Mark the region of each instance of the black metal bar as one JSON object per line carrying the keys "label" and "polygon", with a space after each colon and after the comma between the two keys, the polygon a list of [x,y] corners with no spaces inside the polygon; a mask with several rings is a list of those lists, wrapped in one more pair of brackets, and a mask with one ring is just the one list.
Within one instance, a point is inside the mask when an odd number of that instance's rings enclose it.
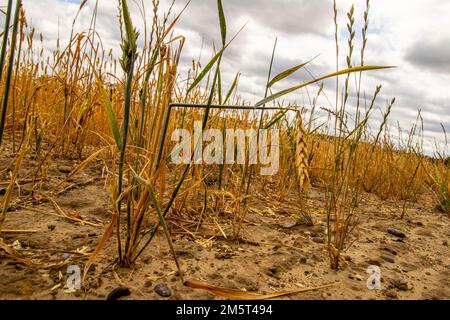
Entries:
{"label": "black metal bar", "polygon": [[[210,108],[215,109],[220,109],[241,110],[249,111],[258,110],[279,110],[288,111],[301,112],[301,110],[292,108],[274,107],[261,107],[247,106],[227,105],[221,106],[223,105],[211,105]],[[205,104],[198,104],[178,103],[172,103],[168,106],[173,107],[194,108],[205,108],[208,106]]]}

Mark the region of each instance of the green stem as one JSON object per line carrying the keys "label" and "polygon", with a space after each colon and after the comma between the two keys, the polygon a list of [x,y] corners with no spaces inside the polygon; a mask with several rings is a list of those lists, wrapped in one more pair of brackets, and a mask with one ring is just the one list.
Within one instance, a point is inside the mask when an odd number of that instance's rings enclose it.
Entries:
{"label": "green stem", "polygon": [[[6,120],[6,113],[7,109],[11,83],[12,74],[14,62],[14,56],[16,43],[18,24],[20,9],[22,4],[20,0],[18,0],[16,4],[14,19],[13,30],[11,44],[10,54],[8,67],[6,77],[6,81],[4,90],[3,94],[2,109],[2,114],[0,124],[0,146],[2,143],[3,133]],[[4,39],[8,38],[6,33],[5,33]],[[4,45],[2,48],[2,55],[5,47]],[[0,57],[1,61],[3,57]],[[9,24],[9,20],[8,22],[7,26]],[[0,62],[1,64],[3,61]],[[0,77],[1,80],[1,74]]]}

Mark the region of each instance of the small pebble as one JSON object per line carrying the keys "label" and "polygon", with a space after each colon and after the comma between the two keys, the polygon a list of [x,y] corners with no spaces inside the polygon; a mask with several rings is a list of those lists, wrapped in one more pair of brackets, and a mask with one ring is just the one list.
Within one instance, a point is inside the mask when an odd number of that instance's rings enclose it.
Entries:
{"label": "small pebble", "polygon": [[128,288],[124,287],[118,287],[114,289],[108,294],[108,295],[106,299],[109,300],[117,300],[123,297],[131,295],[131,291]]}
{"label": "small pebble", "polygon": [[155,285],[154,290],[156,293],[162,297],[169,297],[172,295],[172,291],[171,290],[166,284],[162,283],[157,283],[159,284]]}
{"label": "small pebble", "polygon": [[388,228],[387,232],[390,234],[400,238],[404,238],[406,237],[405,233],[397,229],[393,228]]}

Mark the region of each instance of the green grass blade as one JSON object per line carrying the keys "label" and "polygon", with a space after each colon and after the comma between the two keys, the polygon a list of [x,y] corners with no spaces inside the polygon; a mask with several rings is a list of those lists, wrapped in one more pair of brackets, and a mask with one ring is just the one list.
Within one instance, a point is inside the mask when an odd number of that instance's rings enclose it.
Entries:
{"label": "green grass blade", "polygon": [[286,70],[282,72],[276,76],[269,82],[268,86],[269,88],[273,86],[275,83],[280,81],[284,79],[302,68],[308,64],[316,58],[314,58],[302,64],[301,64]]}
{"label": "green grass blade", "polygon": [[119,150],[121,149],[121,139],[120,132],[117,120],[115,114],[114,114],[112,106],[108,96],[107,95],[104,88],[102,86],[101,91],[104,102],[105,112],[106,110],[109,125],[113,135],[114,139]]}
{"label": "green grass blade", "polygon": [[4,62],[6,53],[8,38],[8,37],[10,26],[11,13],[13,5],[12,0],[8,0],[7,11],[5,14],[6,15],[4,25],[2,44],[0,56],[0,78],[2,78]]}
{"label": "green grass blade", "polygon": [[[14,18],[13,31],[10,48],[9,64],[7,66],[7,70],[5,84],[3,91],[3,96],[1,116],[0,125],[0,145],[2,144],[3,132],[5,127],[6,119],[6,113],[8,105],[8,98],[10,94],[11,88],[11,82],[13,70],[16,41],[18,29],[20,9],[22,5],[21,0],[18,0],[16,3]],[[6,33],[4,36],[7,37]]]}
{"label": "green grass blade", "polygon": [[289,110],[286,110],[277,115],[268,123],[264,126],[264,129],[270,129],[272,127],[284,117],[288,111]]}
{"label": "green grass blade", "polygon": [[276,93],[256,103],[255,106],[258,107],[274,100],[287,94],[307,86],[326,79],[342,75],[358,72],[383,69],[394,68],[393,66],[357,66],[359,67],[354,67],[343,70],[336,72],[323,76],[302,84]]}
{"label": "green grass blade", "polygon": [[226,96],[224,102],[223,100],[223,104],[226,104],[231,96],[233,92],[237,85],[238,80],[240,75],[240,73],[238,72],[235,77],[231,86]]}
{"label": "green grass blade", "polygon": [[135,50],[136,46],[136,38],[137,38],[135,30],[132,23],[131,18],[126,0],[122,0],[121,2],[122,6],[123,22],[125,27],[127,39],[129,43],[128,43],[133,50]]}
{"label": "green grass blade", "polygon": [[200,82],[209,72],[214,65],[222,54],[226,47],[225,45],[218,53],[217,52],[214,56],[205,67],[202,71],[192,83],[189,87],[187,91],[187,94],[189,94]]}
{"label": "green grass blade", "polygon": [[222,41],[222,45],[225,46],[226,44],[226,21],[224,12],[221,0],[217,0],[218,11],[220,24],[221,35]]}
{"label": "green grass blade", "polygon": [[173,244],[168,227],[163,214],[162,213],[153,187],[150,183],[139,176],[135,176],[135,178],[146,186],[150,196],[152,202],[159,219],[159,223],[162,227],[165,236],[170,250],[174,259],[180,277],[183,283],[183,273],[178,259]]}

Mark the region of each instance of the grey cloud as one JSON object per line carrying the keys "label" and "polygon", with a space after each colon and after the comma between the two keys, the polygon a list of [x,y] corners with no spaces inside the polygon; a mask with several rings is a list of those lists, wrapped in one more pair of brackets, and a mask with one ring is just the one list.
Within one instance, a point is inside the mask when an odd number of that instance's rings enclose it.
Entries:
{"label": "grey cloud", "polygon": [[[324,26],[329,20],[331,16],[331,8],[328,0],[317,0],[313,1],[305,0],[282,0],[278,1],[268,0],[251,1],[233,0],[225,0],[223,3],[227,21],[236,32],[239,27],[237,23],[241,18],[245,21],[252,19],[261,26],[272,30],[279,34],[295,35],[308,33],[324,35]],[[216,2],[215,0],[193,0],[189,6],[186,12],[180,20],[179,27],[194,30],[202,35],[211,39],[217,38],[218,32],[218,20]],[[323,10],[328,7],[330,10]],[[285,13],[289,13],[288,17]]]}
{"label": "grey cloud", "polygon": [[450,74],[450,37],[434,39],[423,38],[415,42],[411,47],[405,57],[407,61],[416,66],[434,71]]}

